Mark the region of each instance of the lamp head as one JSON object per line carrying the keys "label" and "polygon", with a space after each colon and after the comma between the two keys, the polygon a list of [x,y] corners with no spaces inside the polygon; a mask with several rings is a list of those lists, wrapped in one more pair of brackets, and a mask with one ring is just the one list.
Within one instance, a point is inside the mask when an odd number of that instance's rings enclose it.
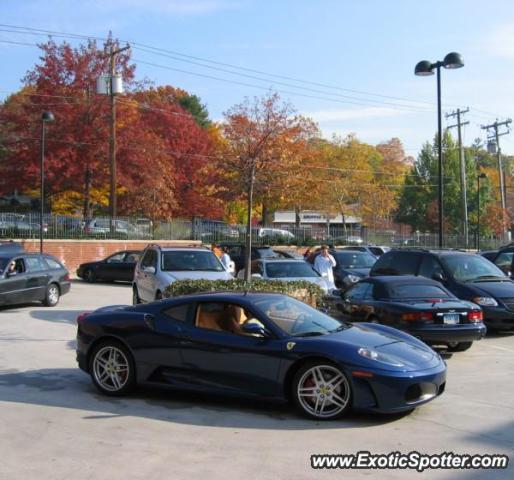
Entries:
{"label": "lamp head", "polygon": [[443,62],[444,67],[448,69],[455,69],[460,68],[464,66],[464,62],[462,57],[460,53],[454,52],[450,52],[452,53],[447,54],[444,59]]}
{"label": "lamp head", "polygon": [[420,76],[427,76],[432,75],[434,74],[433,65],[430,61],[425,60],[418,62],[418,63],[415,68],[415,75]]}
{"label": "lamp head", "polygon": [[44,122],[53,122],[55,119],[53,114],[49,111],[44,111],[43,113],[42,111],[41,120]]}

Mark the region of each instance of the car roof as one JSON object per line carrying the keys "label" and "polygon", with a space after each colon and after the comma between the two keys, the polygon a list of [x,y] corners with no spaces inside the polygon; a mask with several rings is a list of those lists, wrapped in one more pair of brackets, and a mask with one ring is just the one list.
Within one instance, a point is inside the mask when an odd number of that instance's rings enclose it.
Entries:
{"label": "car roof", "polygon": [[384,254],[385,255],[393,253],[402,252],[418,253],[422,254],[425,253],[429,253],[433,254],[437,256],[460,255],[475,255],[475,253],[465,251],[456,249],[435,249],[437,248],[430,249],[426,249],[421,247],[419,248],[396,248],[392,249]]}
{"label": "car roof", "polygon": [[265,258],[253,260],[256,262],[271,263],[298,263],[305,264],[307,263],[303,260],[299,258],[298,259],[292,258],[287,258],[265,257]]}
{"label": "car roof", "polygon": [[362,282],[366,282],[388,284],[398,284],[421,285],[431,285],[441,287],[440,283],[436,281],[422,276],[406,275],[386,275],[380,276],[370,277],[362,280]]}
{"label": "car roof", "polygon": [[[23,256],[24,257],[33,257],[41,255],[40,253],[34,252],[27,252],[23,250],[17,250],[13,249],[9,251],[0,251],[0,258],[11,258]],[[46,256],[50,256],[52,255],[44,254]]]}

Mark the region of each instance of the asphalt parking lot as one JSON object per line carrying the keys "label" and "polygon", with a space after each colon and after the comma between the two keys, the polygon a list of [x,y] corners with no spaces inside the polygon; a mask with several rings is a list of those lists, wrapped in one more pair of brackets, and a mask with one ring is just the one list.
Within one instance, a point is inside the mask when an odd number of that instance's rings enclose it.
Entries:
{"label": "asphalt parking lot", "polygon": [[0,479],[146,479],[309,478],[413,478],[413,471],[313,471],[310,466],[310,455],[318,453],[354,453],[363,450],[380,453],[417,451],[430,454],[446,452],[467,453],[506,453],[512,458],[509,471],[427,471],[418,475],[422,478],[514,478],[514,334],[496,334],[476,343],[470,350],[447,359],[449,368],[446,392],[438,399],[408,415],[388,416],[357,414],[340,421],[318,422],[303,419],[287,406],[252,404],[241,400],[223,399],[157,390],[138,391],[133,396],[121,399],[107,398],[97,394],[88,376],[77,368],[75,360],[75,319],[79,312],[108,304],[131,303],[131,288],[127,285],[90,285],[77,281],[55,309],[36,304],[0,309]]}

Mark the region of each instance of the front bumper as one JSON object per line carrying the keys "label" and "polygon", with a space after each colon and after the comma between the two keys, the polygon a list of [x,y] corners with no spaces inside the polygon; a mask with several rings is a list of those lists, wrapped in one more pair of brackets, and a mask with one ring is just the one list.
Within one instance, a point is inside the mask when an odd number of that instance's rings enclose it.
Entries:
{"label": "front bumper", "polygon": [[71,288],[71,282],[69,281],[64,281],[60,282],[60,294],[63,295],[69,292]]}
{"label": "front bumper", "polygon": [[481,306],[484,316],[484,322],[489,329],[514,329],[514,313],[501,306],[493,307],[489,307]]}
{"label": "front bumper", "polygon": [[410,410],[431,401],[444,392],[446,379],[446,364],[441,360],[440,364],[434,368],[411,372],[385,372],[381,370],[371,371],[373,378],[364,378],[352,376],[353,396],[353,408],[357,410],[363,410],[381,413],[396,413]]}
{"label": "front bumper", "polygon": [[437,343],[470,342],[482,339],[485,335],[487,331],[486,326],[482,323],[471,323],[469,324],[461,324],[453,326],[447,325],[429,325],[421,326],[418,328],[411,328],[406,331],[410,334],[420,339],[426,343]]}

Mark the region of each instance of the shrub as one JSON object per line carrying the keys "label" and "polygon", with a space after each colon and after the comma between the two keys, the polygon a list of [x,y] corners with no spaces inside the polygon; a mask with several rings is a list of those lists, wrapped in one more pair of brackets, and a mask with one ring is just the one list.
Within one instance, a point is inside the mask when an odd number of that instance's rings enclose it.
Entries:
{"label": "shrub", "polygon": [[254,279],[249,283],[239,279],[234,279],[230,280],[179,280],[169,285],[165,290],[163,294],[164,297],[173,297],[195,293],[216,292],[256,292],[279,293],[291,296],[312,306],[320,308],[324,305],[323,301],[324,293],[320,287],[307,281],[293,281],[289,282],[276,280],[270,281]]}

